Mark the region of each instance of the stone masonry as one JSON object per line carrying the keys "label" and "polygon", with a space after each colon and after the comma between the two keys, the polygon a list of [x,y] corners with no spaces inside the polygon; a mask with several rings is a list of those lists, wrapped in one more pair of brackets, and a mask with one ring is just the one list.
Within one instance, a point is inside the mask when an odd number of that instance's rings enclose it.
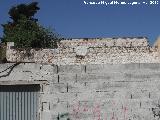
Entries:
{"label": "stone masonry", "polygon": [[106,63],[114,64],[135,63],[159,63],[160,61],[160,56],[157,47],[150,47],[148,42],[146,38],[141,37],[139,38],[117,38],[95,39],[80,39],[64,40],[59,43],[59,45],[58,49],[17,49],[12,47],[14,47],[14,43],[9,43],[7,48],[7,60],[11,62],[29,62],[44,63],[60,65],[67,65],[94,64],[108,64]]}

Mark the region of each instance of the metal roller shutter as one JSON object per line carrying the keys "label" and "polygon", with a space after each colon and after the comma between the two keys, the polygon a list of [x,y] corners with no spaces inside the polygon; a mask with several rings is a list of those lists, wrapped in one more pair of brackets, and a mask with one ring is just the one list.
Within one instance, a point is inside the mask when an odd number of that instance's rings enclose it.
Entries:
{"label": "metal roller shutter", "polygon": [[37,114],[38,104],[39,92],[40,86],[38,85],[0,85],[0,120],[37,120]]}

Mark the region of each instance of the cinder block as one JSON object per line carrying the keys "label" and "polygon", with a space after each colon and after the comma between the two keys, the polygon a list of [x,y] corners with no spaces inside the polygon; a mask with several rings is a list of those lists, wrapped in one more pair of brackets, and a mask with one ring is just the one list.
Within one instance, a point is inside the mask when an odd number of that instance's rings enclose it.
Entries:
{"label": "cinder block", "polygon": [[131,97],[131,99],[149,99],[149,92],[146,90],[138,88],[135,88],[135,90],[132,90],[130,95]]}
{"label": "cinder block", "polygon": [[62,66],[58,66],[58,73],[80,73],[85,72],[85,66],[81,65],[60,65]]}
{"label": "cinder block", "polygon": [[126,63],[128,64],[123,64],[122,66],[123,70],[139,70],[140,68],[140,64],[138,63]]}
{"label": "cinder block", "polygon": [[80,82],[92,82],[96,80],[98,81],[101,80],[106,80],[106,81],[111,79],[111,76],[110,75],[102,74],[78,74],[77,77],[77,81]]}
{"label": "cinder block", "polygon": [[45,111],[41,112],[41,119],[44,120],[53,120],[51,117],[51,112],[49,111]]}
{"label": "cinder block", "polygon": [[36,63],[23,63],[19,64],[16,68],[21,69],[23,71],[33,71],[33,72],[37,71],[41,71],[50,73],[55,74],[57,73],[57,66],[55,65],[42,64]]}
{"label": "cinder block", "polygon": [[141,105],[140,99],[128,99],[126,102],[124,106],[127,105],[125,106],[129,109],[132,109],[137,110],[135,109],[140,109]]}
{"label": "cinder block", "polygon": [[73,73],[68,73],[66,74],[58,74],[58,82],[61,83],[66,83],[64,84],[69,83],[70,83],[74,82],[72,83],[77,82],[77,74]]}
{"label": "cinder block", "polygon": [[44,102],[53,103],[51,104],[56,103],[58,102],[58,96],[57,96],[54,94],[41,94],[40,96],[41,102]]}
{"label": "cinder block", "polygon": [[48,102],[42,102],[42,111],[49,111],[50,109],[50,103]]}
{"label": "cinder block", "polygon": [[60,83],[52,83],[49,85],[49,89],[51,90],[49,90],[51,94],[56,93],[66,93],[67,92],[67,88],[66,84]]}
{"label": "cinder block", "polygon": [[122,69],[124,68],[122,66],[124,65],[116,64],[89,64],[87,65],[86,66],[86,73],[106,73],[119,72],[124,71]]}
{"label": "cinder block", "polygon": [[136,80],[137,78],[137,80],[140,79],[148,79],[153,76],[151,76],[151,75],[143,73],[124,73],[125,77],[127,78],[131,78]]}
{"label": "cinder block", "polygon": [[140,65],[140,69],[149,69],[151,71],[160,71],[160,63],[141,63]]}
{"label": "cinder block", "polygon": [[138,71],[136,72],[128,72],[124,73],[124,81],[140,82],[145,82],[158,80],[160,77],[160,75],[157,73],[151,73],[153,72],[149,73],[151,72],[142,71]]}
{"label": "cinder block", "polygon": [[0,71],[4,70],[16,64],[17,63],[2,63],[4,64],[0,64]]}
{"label": "cinder block", "polygon": [[68,105],[68,102],[66,101],[59,101],[56,103],[53,102],[52,104],[52,101],[50,106],[52,107],[50,107],[51,111],[53,111],[57,110],[61,108],[63,108],[63,111],[59,111],[59,113],[64,112],[64,110],[67,111],[68,107],[67,109]]}
{"label": "cinder block", "polygon": [[44,80],[55,81],[53,80],[54,72],[57,70],[53,70],[55,69],[50,65],[44,65],[33,63],[23,63],[19,64],[6,64],[6,68],[4,67],[2,71],[5,71],[1,73],[1,76],[4,76],[2,80],[6,79],[11,80],[20,80],[24,81],[33,80],[31,81],[36,80]]}
{"label": "cinder block", "polygon": [[132,63],[128,64],[128,63],[126,64],[92,64],[86,65],[86,73],[115,73],[115,72],[119,73],[117,72],[121,73],[128,72],[132,72],[130,73],[140,71],[139,63]]}
{"label": "cinder block", "polygon": [[157,107],[153,104],[153,100],[149,99],[147,99],[149,100],[145,99],[141,101],[141,108],[144,109],[151,109]]}
{"label": "cinder block", "polygon": [[120,73],[86,73],[82,74],[77,74],[77,81],[80,82],[96,82],[94,81],[98,82],[102,82],[115,81],[124,81],[124,75]]}
{"label": "cinder block", "polygon": [[[158,100],[160,96],[160,91],[157,90],[153,91],[155,90],[149,92],[150,99],[157,99]],[[152,89],[152,88],[151,87],[151,89]]]}
{"label": "cinder block", "polygon": [[48,72],[53,74],[57,74],[58,70],[57,71],[58,67],[57,65],[43,65],[40,67],[40,71],[41,70],[45,72]]}
{"label": "cinder block", "polygon": [[47,75],[51,77],[52,78],[46,80],[50,83],[58,83],[59,81],[58,82],[59,77],[58,79],[58,74],[53,74],[55,75]]}
{"label": "cinder block", "polygon": [[65,101],[72,102],[78,100],[78,95],[76,95],[80,93],[72,93],[66,92],[68,93],[55,93],[54,95],[58,97],[59,101]]}
{"label": "cinder block", "polygon": [[113,82],[115,81],[111,82],[112,81],[108,82],[99,82],[95,84],[97,85],[95,89],[96,89],[97,92],[98,90],[101,91],[113,90],[117,90],[126,89],[129,87],[129,83],[127,82]]}
{"label": "cinder block", "polygon": [[122,104],[120,100],[118,101],[120,102],[117,101],[118,99],[117,100],[111,99],[106,99],[106,101],[100,103],[99,105],[102,105],[99,107],[107,112],[110,112],[114,110],[112,109],[121,109],[122,108]]}
{"label": "cinder block", "polygon": [[76,93],[80,92],[84,92],[86,89],[85,90],[86,87],[83,83],[75,82],[76,83],[70,82],[68,83],[67,84],[67,92]]}

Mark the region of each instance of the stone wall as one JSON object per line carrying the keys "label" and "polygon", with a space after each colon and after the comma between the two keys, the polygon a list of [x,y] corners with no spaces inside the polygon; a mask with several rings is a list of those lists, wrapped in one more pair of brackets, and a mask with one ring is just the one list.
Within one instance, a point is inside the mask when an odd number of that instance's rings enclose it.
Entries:
{"label": "stone wall", "polygon": [[40,120],[60,120],[158,120],[158,114],[160,110],[159,106],[160,102],[160,74],[159,76],[160,68],[160,64],[154,63],[114,64],[105,64],[71,65],[59,65],[61,66],[44,64],[32,63],[9,63],[5,64],[0,64],[0,85],[7,84],[41,84],[39,107],[38,111]]}
{"label": "stone wall", "polygon": [[[150,47],[146,38],[109,38],[105,39],[80,39],[64,40],[60,42],[58,49],[27,49],[13,48],[15,43],[8,43],[6,52],[7,60],[12,63],[0,64],[0,85],[30,84],[40,84],[41,87],[40,92],[38,113],[40,120],[158,120],[160,116],[160,74],[159,76],[160,68],[159,48],[156,44],[155,47]],[[22,63],[24,62],[33,62],[31,63]]]}
{"label": "stone wall", "polygon": [[109,63],[114,64],[135,63],[160,63],[160,59],[159,58],[160,56],[157,47],[150,47],[148,42],[146,38],[140,37],[138,38],[118,38],[86,39],[80,39],[64,40],[59,43],[59,45],[58,49],[23,49],[13,48],[14,44],[12,43],[8,43],[7,56],[7,60],[10,62],[28,62],[43,63],[59,65],[67,65],[94,64],[105,64]]}

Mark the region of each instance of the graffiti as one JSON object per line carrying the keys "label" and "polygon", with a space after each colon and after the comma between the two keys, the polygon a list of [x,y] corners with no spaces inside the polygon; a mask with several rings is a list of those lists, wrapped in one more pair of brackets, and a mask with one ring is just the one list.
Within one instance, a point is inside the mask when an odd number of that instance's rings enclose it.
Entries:
{"label": "graffiti", "polygon": [[73,105],[72,110],[72,114],[74,119],[77,120],[81,119],[82,118],[86,116],[84,115],[92,115],[92,120],[119,120],[119,116],[121,118],[123,118],[123,120],[127,120],[128,118],[127,113],[128,115],[128,109],[127,104],[123,105],[122,104],[122,108],[118,108],[118,103],[117,103],[113,101],[112,102],[112,107],[105,111],[104,112],[104,108],[100,108],[102,107],[102,105],[98,103],[94,103],[90,105],[89,105],[86,103],[82,103],[78,102],[78,103]]}
{"label": "graffiti", "polygon": [[93,107],[93,111],[94,119],[97,120],[101,120],[101,114],[100,105],[95,105],[97,106]]}
{"label": "graffiti", "polygon": [[127,107],[124,107],[124,120],[127,120]]}
{"label": "graffiti", "polygon": [[73,114],[76,119],[79,118],[80,108],[80,104],[78,102],[78,105],[74,105],[73,108]]}

